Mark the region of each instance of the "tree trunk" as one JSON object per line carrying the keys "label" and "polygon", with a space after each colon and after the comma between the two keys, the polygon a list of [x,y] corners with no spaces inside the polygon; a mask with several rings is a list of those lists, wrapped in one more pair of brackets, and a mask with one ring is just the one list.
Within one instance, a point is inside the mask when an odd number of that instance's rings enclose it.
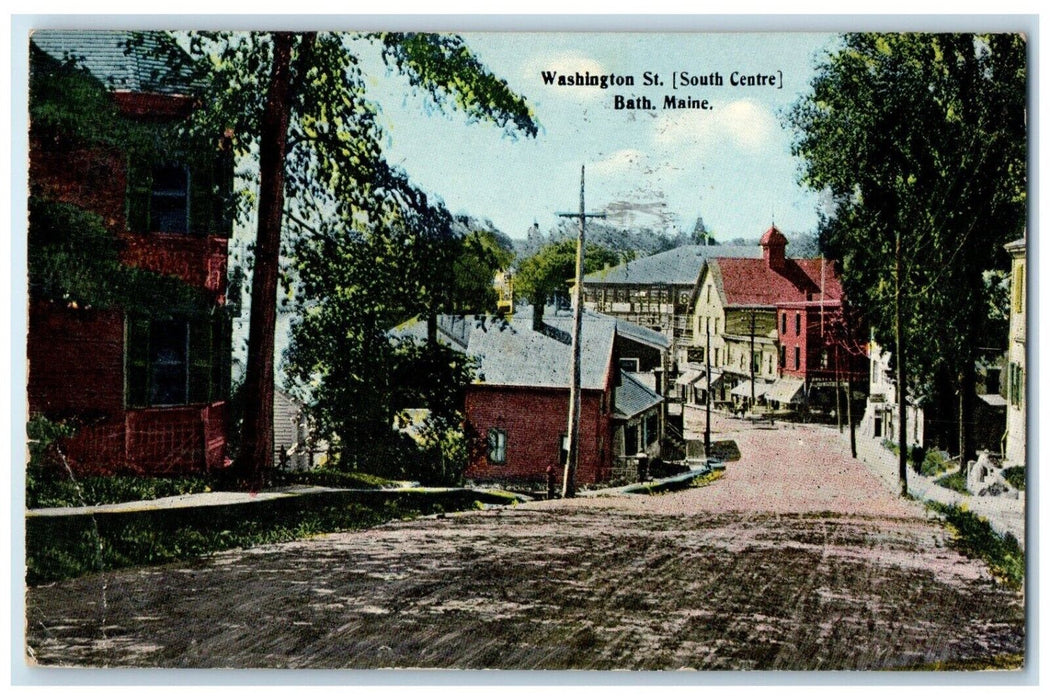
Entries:
{"label": "tree trunk", "polygon": [[260,183],[258,221],[253,266],[247,364],[243,390],[244,410],[240,451],[233,465],[231,476],[244,486],[255,488],[262,487],[274,468],[273,441],[274,356],[277,287],[279,271],[280,239],[284,200],[284,171],[290,115],[291,71],[290,62],[293,34],[279,31],[273,35],[274,52],[270,83],[260,131],[259,152]]}
{"label": "tree trunk", "polygon": [[959,375],[959,442],[960,464],[963,475],[967,475],[967,463],[977,458],[974,444],[974,421],[976,389],[976,369],[972,358],[967,357]]}

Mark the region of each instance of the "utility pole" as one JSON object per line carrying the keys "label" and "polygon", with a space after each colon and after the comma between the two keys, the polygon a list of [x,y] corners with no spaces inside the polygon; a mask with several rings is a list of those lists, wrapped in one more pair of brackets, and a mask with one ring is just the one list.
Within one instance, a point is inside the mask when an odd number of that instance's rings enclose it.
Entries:
{"label": "utility pole", "polygon": [[837,343],[834,348],[834,356],[836,399],[836,412],[837,428],[841,435],[843,429],[842,416],[841,391],[841,377],[839,363],[839,348]]}
{"label": "utility pole", "polygon": [[755,339],[757,310],[753,309],[750,312],[750,359],[749,357],[751,386],[750,397],[750,410],[754,412],[754,407],[756,402],[755,391],[755,363]]}
{"label": "utility pole", "polygon": [[585,243],[585,223],[587,218],[605,218],[605,213],[585,213],[585,167],[581,165],[580,208],[578,213],[557,213],[558,217],[579,218],[579,230],[577,243],[575,273],[574,318],[572,341],[572,361],[568,427],[568,447],[564,475],[562,498],[572,498],[575,494],[575,475],[578,464],[581,399],[581,361],[580,356],[583,303],[582,281]]}
{"label": "utility pole", "polygon": [[712,389],[711,366],[711,340],[710,319],[708,316],[706,329],[707,337],[707,347],[705,353],[707,389],[705,393],[706,398],[705,405],[706,418],[705,423],[704,441],[705,459],[710,457],[711,449],[711,432],[710,428],[711,412],[711,395]]}
{"label": "utility pole", "polygon": [[895,336],[897,373],[898,431],[899,461],[899,483],[901,491],[901,496],[906,497],[908,493],[907,476],[907,454],[906,389],[905,337],[903,325],[902,294],[902,239],[899,227],[895,235]]}

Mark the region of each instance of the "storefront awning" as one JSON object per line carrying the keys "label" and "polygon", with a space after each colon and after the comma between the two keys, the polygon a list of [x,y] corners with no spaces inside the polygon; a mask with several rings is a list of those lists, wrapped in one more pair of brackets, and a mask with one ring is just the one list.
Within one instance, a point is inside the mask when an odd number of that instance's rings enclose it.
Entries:
{"label": "storefront awning", "polygon": [[694,383],[698,389],[706,391],[708,390],[717,391],[722,385],[724,381],[724,375],[717,371],[712,370],[710,380],[710,382],[707,377],[699,377]]}
{"label": "storefront awning", "polygon": [[683,385],[683,386],[691,384],[701,377],[703,373],[702,370],[691,370],[682,373],[675,381],[675,385]]}
{"label": "storefront awning", "polygon": [[795,403],[804,385],[804,379],[793,377],[780,377],[770,388],[766,395],[767,400],[783,403]]}
{"label": "storefront awning", "polygon": [[[731,395],[749,398],[751,397],[751,380],[745,380],[731,390]],[[771,386],[763,383],[756,383],[754,391],[754,396],[756,399],[764,396]]]}

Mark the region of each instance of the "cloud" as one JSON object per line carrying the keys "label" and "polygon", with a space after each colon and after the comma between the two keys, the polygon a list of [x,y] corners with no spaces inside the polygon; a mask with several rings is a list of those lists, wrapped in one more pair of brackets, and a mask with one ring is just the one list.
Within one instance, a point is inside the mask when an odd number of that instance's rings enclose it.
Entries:
{"label": "cloud", "polygon": [[635,149],[623,149],[613,153],[602,160],[596,162],[589,166],[589,170],[595,174],[610,177],[631,173],[636,174],[648,165],[648,156],[642,151]]}
{"label": "cloud", "polygon": [[743,99],[723,105],[716,104],[713,111],[690,110],[686,111],[664,111],[656,120],[654,127],[654,141],[657,145],[678,151],[684,149],[705,152],[716,146],[728,143],[747,152],[758,153],[770,143],[777,128],[777,124],[771,111],[750,99]]}

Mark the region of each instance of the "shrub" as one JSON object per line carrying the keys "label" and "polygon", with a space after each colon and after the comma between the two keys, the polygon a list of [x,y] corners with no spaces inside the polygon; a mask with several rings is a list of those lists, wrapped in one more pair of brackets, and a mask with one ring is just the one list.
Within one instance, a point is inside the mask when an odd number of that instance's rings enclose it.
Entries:
{"label": "shrub", "polygon": [[26,470],[26,489],[27,507],[32,507],[33,500],[38,491],[57,478],[68,476],[58,444],[60,440],[73,435],[73,428],[64,423],[52,421],[39,414],[32,415],[26,426],[28,442],[29,460]]}
{"label": "shrub", "polygon": [[298,472],[279,472],[278,477],[281,484],[297,484],[338,488],[361,489],[378,489],[387,486],[395,486],[396,482],[385,478],[361,472],[351,472],[328,468],[320,468],[311,470]]}
{"label": "shrub", "polygon": [[921,465],[920,471],[924,476],[934,477],[947,471],[955,466],[953,462],[949,460],[946,454],[938,450],[931,450],[926,453]]}
{"label": "shrub", "polygon": [[1026,484],[1026,469],[1025,465],[1021,465],[1007,468],[1003,472],[1003,476],[1010,485],[1020,491],[1024,491]]}
{"label": "shrub", "polygon": [[210,479],[203,477],[151,477],[129,476],[104,476],[82,477],[75,480],[67,475],[55,473],[44,479],[37,480],[32,489],[27,487],[27,508],[70,507],[141,501],[210,491],[212,487]]}
{"label": "shrub", "polygon": [[964,474],[960,470],[946,475],[936,480],[936,484],[963,494],[969,494],[966,485],[966,479]]}

